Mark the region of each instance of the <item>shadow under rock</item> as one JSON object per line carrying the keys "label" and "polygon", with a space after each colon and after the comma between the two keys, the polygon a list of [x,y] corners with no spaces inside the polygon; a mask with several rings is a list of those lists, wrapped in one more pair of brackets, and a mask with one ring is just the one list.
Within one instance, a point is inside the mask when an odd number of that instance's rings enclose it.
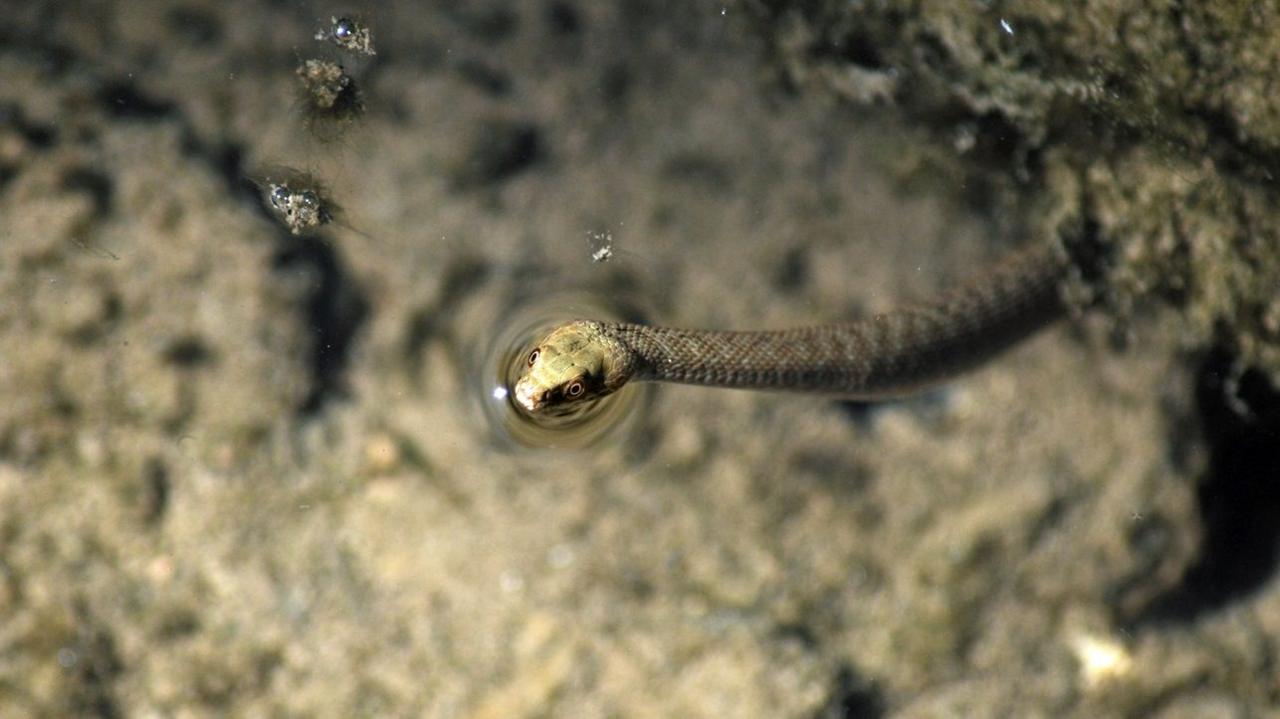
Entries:
{"label": "shadow under rock", "polygon": [[1138,613],[1135,624],[1189,623],[1252,595],[1274,577],[1280,558],[1280,393],[1260,371],[1246,371],[1233,388],[1230,381],[1234,357],[1223,350],[1215,350],[1205,359],[1197,375],[1195,393],[1196,407],[1209,456],[1208,470],[1199,485],[1197,500],[1204,530],[1197,558],[1176,586],[1156,598]]}
{"label": "shadow under rock", "polygon": [[361,289],[353,282],[340,256],[329,243],[317,238],[293,238],[282,233],[282,245],[274,259],[274,269],[279,271],[305,267],[315,273],[316,283],[307,301],[306,322],[312,337],[310,364],[312,379],[310,389],[298,411],[304,416],[312,416],[320,412],[329,400],[345,396],[347,390],[344,382],[345,372],[358,333],[365,323],[370,310],[368,301]]}
{"label": "shadow under rock", "polygon": [[317,415],[330,400],[345,396],[344,374],[358,334],[368,319],[371,308],[366,294],[348,270],[337,245],[322,237],[293,235],[278,222],[263,202],[261,189],[245,169],[243,147],[235,141],[202,142],[188,125],[184,142],[188,154],[204,162],[223,177],[228,193],[255,209],[259,214],[268,219],[276,230],[276,250],[272,258],[271,269],[277,272],[303,271],[312,273],[317,280],[306,299],[305,319],[312,341],[309,357],[311,381],[307,394],[297,411],[302,417]]}
{"label": "shadow under rock", "polygon": [[814,719],[878,719],[886,714],[886,703],[882,694],[873,682],[857,674],[851,666],[844,665],[837,671],[832,692],[827,701],[817,713]]}

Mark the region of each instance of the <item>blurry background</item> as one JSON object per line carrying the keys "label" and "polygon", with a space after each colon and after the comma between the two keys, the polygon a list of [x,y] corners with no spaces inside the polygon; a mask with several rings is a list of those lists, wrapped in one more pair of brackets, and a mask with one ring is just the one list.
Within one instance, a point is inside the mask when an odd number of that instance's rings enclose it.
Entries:
{"label": "blurry background", "polygon": [[[1135,23],[1113,47],[1056,29],[1055,21],[1118,37],[1102,1],[1068,19],[1040,4],[1006,17],[999,8],[905,3],[551,1],[391,2],[357,8],[317,2],[19,2],[0,10],[0,574],[0,712],[7,716],[1167,716],[1251,716],[1280,707],[1280,591],[1275,583],[1277,399],[1265,376],[1235,361],[1269,357],[1267,307],[1237,297],[1270,294],[1269,107],[1261,90],[1183,127],[1161,116],[1196,117],[1168,99],[1192,74],[1121,97],[1111,77],[1152,67],[1124,37],[1162,46],[1166,26]],[[665,386],[635,405],[633,423],[579,451],[521,448],[480,409],[493,385],[491,342],[520,314],[566,288],[673,325],[752,328],[841,320],[920,298],[980,270],[1012,245],[1099,232],[1150,239],[1117,254],[1143,261],[1145,247],[1187,271],[1179,313],[1141,308],[1167,267],[1115,264],[1111,294],[1081,277],[1079,290],[1112,310],[1053,328],[968,378],[914,400],[875,405]],[[363,94],[364,116],[345,126],[308,121],[295,69],[305,58],[341,56],[312,35],[350,12],[369,24],[378,55],[342,59]],[[285,167],[314,174],[343,209],[340,223],[295,238],[267,210],[259,188]],[[1246,271],[1224,268],[1225,237],[1258,238]],[[1186,18],[1172,18],[1184,55],[1208,42]],[[1051,61],[1084,47],[1117,54],[1082,68]],[[1271,46],[1238,44],[1263,64]]]}

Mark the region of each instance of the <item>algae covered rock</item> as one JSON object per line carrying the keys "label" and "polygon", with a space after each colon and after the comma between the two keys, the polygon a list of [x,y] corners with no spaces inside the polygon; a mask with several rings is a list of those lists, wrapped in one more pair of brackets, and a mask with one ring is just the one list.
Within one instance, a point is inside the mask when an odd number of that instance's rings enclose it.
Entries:
{"label": "algae covered rock", "polygon": [[1125,319],[1133,307],[1155,298],[1177,307],[1190,346],[1225,345],[1244,362],[1280,379],[1280,246],[1277,242],[1276,177],[1280,155],[1280,97],[1270,90],[1280,54],[1273,32],[1280,10],[1266,3],[1127,3],[1103,0],[1075,3],[962,3],[905,0],[872,2],[743,0],[742,6],[755,21],[785,78],[796,84],[821,86],[856,103],[891,105],[908,118],[929,128],[944,163],[960,159],[971,176],[982,178],[999,208],[1018,207],[1027,225],[1061,240],[1096,244],[1100,258],[1079,301],[1103,299],[1117,321]]}

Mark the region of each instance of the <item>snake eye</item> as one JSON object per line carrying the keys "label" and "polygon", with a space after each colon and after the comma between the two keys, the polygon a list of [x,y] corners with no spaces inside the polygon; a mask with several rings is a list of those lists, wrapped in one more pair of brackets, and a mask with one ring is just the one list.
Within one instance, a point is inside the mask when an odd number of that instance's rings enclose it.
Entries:
{"label": "snake eye", "polygon": [[540,355],[540,350],[535,348],[529,355],[527,360],[527,364],[530,368],[535,364],[538,359]]}
{"label": "snake eye", "polygon": [[343,17],[337,20],[332,28],[333,36],[339,40],[345,40],[351,36],[355,31],[355,24],[351,19]]}
{"label": "snake eye", "polygon": [[584,392],[584,385],[579,381],[576,380],[567,385],[565,392],[566,396],[572,399],[581,396]]}

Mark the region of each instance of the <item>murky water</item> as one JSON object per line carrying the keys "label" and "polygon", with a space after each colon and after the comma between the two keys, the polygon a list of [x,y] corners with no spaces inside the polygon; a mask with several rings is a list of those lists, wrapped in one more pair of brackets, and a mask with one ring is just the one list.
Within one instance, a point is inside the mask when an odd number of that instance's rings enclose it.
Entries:
{"label": "murky water", "polygon": [[[1267,3],[1024,3],[557,0],[315,2],[0,0],[0,417],[0,716],[356,716],[499,717],[1273,716],[1280,712],[1276,453],[1280,399],[1231,347],[1276,358],[1277,110],[1280,10]],[[1095,239],[1117,282],[1102,296],[1132,313],[1128,349],[1116,352],[1101,312],[1047,331],[946,387],[946,401],[851,406],[826,398],[639,383],[565,416],[529,416],[508,394],[532,341],[560,322],[582,318],[714,329],[772,329],[862,317],[947,290],[1022,242]],[[1176,298],[1198,331],[1185,332],[1149,294]]]}

